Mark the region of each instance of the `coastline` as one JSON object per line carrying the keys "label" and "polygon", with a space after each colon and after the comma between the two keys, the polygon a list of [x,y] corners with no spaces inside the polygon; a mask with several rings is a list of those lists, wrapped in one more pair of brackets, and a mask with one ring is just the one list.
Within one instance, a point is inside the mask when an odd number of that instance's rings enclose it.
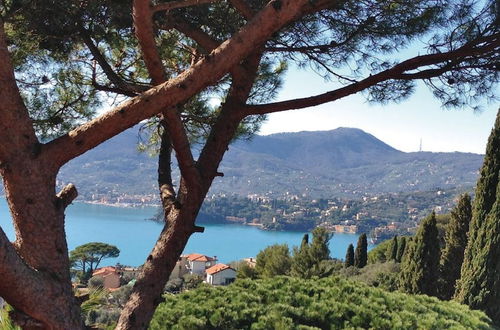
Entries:
{"label": "coastline", "polygon": [[[160,204],[131,203],[116,203],[99,201],[77,200],[73,203],[81,203],[86,204],[112,207],[126,209],[134,208],[138,209],[151,208],[159,208]],[[247,226],[254,227],[260,230],[268,232],[309,232],[313,229],[296,229],[284,228],[276,229],[268,228],[265,224],[261,223],[231,221],[230,221],[225,221],[220,224],[225,224]],[[207,223],[212,223],[212,222],[200,219],[199,224]],[[357,235],[357,233],[349,232],[342,232],[342,234],[346,234]],[[377,242],[373,243],[376,244]]]}
{"label": "coastline", "polygon": [[76,203],[81,203],[94,205],[98,205],[114,207],[121,208],[139,208],[156,207],[160,207],[160,204],[156,204],[136,203],[115,203],[109,202],[95,201],[81,200],[77,200],[73,202]]}

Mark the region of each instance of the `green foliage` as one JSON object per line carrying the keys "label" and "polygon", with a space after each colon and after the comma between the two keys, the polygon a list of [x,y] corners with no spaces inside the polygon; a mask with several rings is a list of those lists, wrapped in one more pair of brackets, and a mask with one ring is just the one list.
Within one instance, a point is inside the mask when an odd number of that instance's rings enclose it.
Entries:
{"label": "green foliage", "polygon": [[168,281],[165,286],[164,291],[166,294],[167,292],[174,293],[179,292],[183,289],[182,288],[184,281],[182,278],[176,278]]}
{"label": "green foliage", "polygon": [[125,286],[121,286],[118,290],[112,292],[108,298],[108,302],[112,304],[121,308],[123,308],[128,300],[131,294],[133,287],[132,285],[123,285]]}
{"label": "green foliage", "polygon": [[407,237],[403,236],[399,239],[398,251],[397,252],[396,262],[401,262],[403,258],[404,254],[406,250],[407,242],[408,241]]}
{"label": "green foliage", "polygon": [[91,276],[93,271],[97,268],[102,260],[106,258],[115,258],[119,256],[120,250],[115,246],[104,243],[96,242],[92,242],[76,247],[74,250],[70,251],[70,261],[72,266],[82,271],[83,275],[82,279],[87,279]]}
{"label": "green foliage", "polygon": [[12,311],[12,307],[10,305],[6,305],[2,308],[0,308],[0,329],[5,330],[21,330],[20,326],[15,325],[9,315],[9,312]]}
{"label": "green foliage", "polygon": [[254,266],[250,266],[247,262],[243,262],[237,269],[237,279],[243,279],[247,278],[249,279],[253,279],[257,278],[257,273]]}
{"label": "green foliage", "polygon": [[[451,215],[452,214],[449,213],[445,214],[436,214],[436,224],[438,231],[438,236],[439,242],[441,249],[444,249],[445,245],[445,240],[446,232],[450,222],[451,222]],[[453,205],[454,208],[456,203],[456,202],[454,200]]]}
{"label": "green foliage", "polygon": [[497,305],[500,300],[500,252],[500,109],[494,126],[489,138],[481,174],[477,185],[473,208],[473,213],[469,233],[469,241],[465,253],[460,279],[457,285],[456,296],[457,300],[468,305],[472,308],[485,311],[496,323],[500,325],[500,310]]}
{"label": "green foliage", "polygon": [[91,277],[88,281],[88,286],[91,288],[103,288],[104,286],[104,281],[103,277],[99,276],[93,276],[95,277]]}
{"label": "green foliage", "polygon": [[400,270],[400,264],[391,261],[386,262],[369,264],[362,269],[351,267],[342,270],[336,273],[348,279],[363,282],[370,286],[381,288],[388,291],[394,291],[398,289],[398,277]]}
{"label": "green foliage", "polygon": [[451,212],[451,219],[446,229],[445,238],[445,246],[441,254],[440,267],[440,273],[439,296],[442,299],[447,300],[451,299],[454,294],[456,281],[459,279],[464,256],[465,247],[467,246],[468,239],[467,235],[469,228],[469,224],[472,217],[471,200],[469,194],[464,194],[460,196],[457,206]]}
{"label": "green foliage", "polygon": [[99,288],[91,289],[89,293],[89,298],[81,304],[81,311],[83,318],[90,322],[88,324],[96,323],[96,318],[100,309],[105,302],[106,298],[106,291],[101,287]]}
{"label": "green foliage", "polygon": [[106,289],[100,288],[92,289],[89,293],[89,299],[83,302],[81,306],[81,310],[83,318],[85,321],[86,325],[91,326],[94,328],[103,329],[108,329],[109,327],[117,322],[121,310],[124,306],[130,295],[132,290],[132,286],[124,286],[119,289],[109,294]]}
{"label": "green foliage", "polygon": [[310,278],[314,276],[322,277],[327,275],[330,267],[324,267],[328,265],[322,262],[330,259],[329,242],[333,236],[333,233],[328,232],[325,228],[317,227],[312,231],[313,238],[311,243],[309,244],[308,234],[305,234],[300,247],[294,247],[293,257],[291,261],[291,268],[290,275],[303,278]]}
{"label": "green foliage", "polygon": [[469,310],[468,307],[452,302],[443,302],[427,296],[414,296],[393,292],[393,293],[336,277],[308,280],[286,277],[276,277],[272,279],[258,280],[240,280],[229,286],[223,287],[203,287],[178,295],[165,295],[166,301],[159,305],[151,322],[150,329],[170,329],[174,330],[189,329],[343,329],[349,328],[396,329],[492,329],[488,319],[482,312]]}
{"label": "green foliage", "polygon": [[312,232],[313,238],[312,243],[308,246],[310,246],[310,253],[313,259],[316,263],[321,261],[330,259],[329,243],[333,236],[333,233],[328,231],[322,227],[316,227]]}
{"label": "green foliage", "polygon": [[238,279],[242,279],[246,278],[253,279],[257,278],[258,275],[255,269],[255,265],[250,265],[250,263],[245,260],[241,260],[237,261],[234,261],[228,264],[237,272],[236,277]]}
{"label": "green foliage", "polygon": [[346,268],[349,267],[354,266],[354,248],[353,244],[349,244],[349,245],[346,252],[345,262],[345,266]]}
{"label": "green foliage", "polygon": [[203,282],[203,278],[201,275],[195,274],[187,274],[183,276],[183,288],[188,290],[196,288],[202,284]]}
{"label": "green foliage", "polygon": [[[368,252],[368,264],[382,263],[390,260],[388,256],[393,254],[394,238],[389,240],[389,239],[382,242],[378,244]],[[397,250],[396,257],[393,261],[401,262],[403,256],[407,245],[407,241],[408,241],[410,237],[404,236],[397,236]]]}
{"label": "green foliage", "polygon": [[368,252],[368,263],[382,263],[386,261],[387,261],[387,250],[389,249],[391,242],[391,240],[387,239],[378,244],[372,249]]}
{"label": "green foliage", "polygon": [[359,236],[354,256],[354,266],[358,268],[362,268],[366,266],[367,262],[367,235],[364,233]]}
{"label": "green foliage", "polygon": [[393,239],[389,242],[391,242],[386,253],[387,253],[387,260],[390,261],[395,261],[397,260],[398,244],[398,239],[397,235],[393,237]]}
{"label": "green foliage", "polygon": [[437,295],[437,281],[439,274],[439,260],[440,256],[439,252],[438,231],[436,225],[436,218],[434,212],[425,219],[422,220],[415,236],[411,244],[407,246],[407,251],[404,256],[401,266],[400,279],[400,288],[405,292],[415,294]]}
{"label": "green foliage", "polygon": [[277,276],[278,275],[285,275],[289,274],[291,265],[291,259],[289,249],[286,244],[277,244],[265,248],[265,249],[259,252],[256,258],[256,263],[255,270],[259,276],[264,278]]}

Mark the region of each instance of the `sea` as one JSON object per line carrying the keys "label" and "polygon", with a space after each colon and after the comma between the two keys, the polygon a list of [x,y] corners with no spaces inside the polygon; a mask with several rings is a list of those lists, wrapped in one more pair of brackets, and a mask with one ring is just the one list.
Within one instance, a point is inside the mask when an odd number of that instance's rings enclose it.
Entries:
{"label": "sea", "polygon": [[[103,260],[102,265],[113,265],[117,263],[132,266],[138,266],[142,264],[152,249],[162,229],[162,224],[151,220],[158,210],[154,207],[120,207],[76,202],[68,207],[66,213],[66,228],[68,247],[71,250],[80,245],[90,242],[102,242],[117,246],[121,254],[116,258]],[[183,253],[199,253],[209,256],[216,256],[220,263],[228,263],[245,258],[254,257],[265,247],[275,244],[287,244],[291,248],[299,245],[305,232],[283,231],[266,231],[253,226],[234,224],[203,224],[205,232],[192,235]],[[353,234],[335,233],[329,245],[332,257],[341,259],[345,257],[347,246],[352,243],[355,247],[359,235]],[[0,226],[11,240],[16,239],[6,201],[3,197],[0,201]]]}

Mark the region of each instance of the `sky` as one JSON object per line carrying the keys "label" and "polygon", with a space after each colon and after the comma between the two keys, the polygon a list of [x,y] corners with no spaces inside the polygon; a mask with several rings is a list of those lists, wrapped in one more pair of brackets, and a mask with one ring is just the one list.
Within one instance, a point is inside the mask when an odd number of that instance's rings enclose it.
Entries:
{"label": "sky", "polygon": [[[330,130],[340,127],[350,127],[362,129],[395,148],[402,151],[409,152],[419,151],[421,140],[423,151],[442,152],[468,152],[484,154],[487,140],[493,126],[500,103],[485,104],[482,112],[475,112],[471,109],[457,109],[451,110],[442,108],[439,100],[436,99],[423,83],[410,98],[400,103],[393,103],[386,105],[378,105],[368,104],[362,94],[352,95],[343,99],[311,108],[277,113],[269,115],[268,120],[262,127],[259,134],[266,135],[274,133],[325,130]],[[314,95],[333,89],[333,85],[311,71],[300,70],[292,68],[287,74],[284,85],[277,100],[283,100]]]}

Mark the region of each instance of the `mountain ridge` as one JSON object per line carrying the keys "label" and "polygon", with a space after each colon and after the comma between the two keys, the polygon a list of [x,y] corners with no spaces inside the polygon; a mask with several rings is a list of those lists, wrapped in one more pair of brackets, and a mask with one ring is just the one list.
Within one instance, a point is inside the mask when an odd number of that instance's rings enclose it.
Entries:
{"label": "mountain ridge", "polygon": [[[249,140],[238,140],[230,146],[219,169],[225,174],[225,178],[216,178],[210,192],[241,195],[264,194],[276,197],[287,193],[315,197],[349,197],[392,192],[423,191],[438,188],[464,187],[468,189],[475,185],[483,155],[457,152],[449,153],[416,152],[408,153],[397,150],[374,136],[359,129],[346,127],[325,131],[305,131],[293,133],[279,133],[268,135],[257,135]],[[114,194],[156,194],[156,159],[137,152],[138,128],[132,128],[74,160],[62,168],[59,178],[60,183],[74,182],[85,200],[93,195]]]}

